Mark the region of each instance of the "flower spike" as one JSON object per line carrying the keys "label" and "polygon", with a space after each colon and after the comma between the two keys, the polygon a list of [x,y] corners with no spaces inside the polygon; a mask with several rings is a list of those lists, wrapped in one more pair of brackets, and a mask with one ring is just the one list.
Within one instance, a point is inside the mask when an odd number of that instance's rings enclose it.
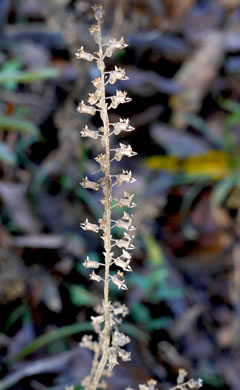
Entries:
{"label": "flower spike", "polygon": [[[99,112],[100,127],[95,131],[86,125],[81,129],[81,136],[99,140],[99,145],[102,149],[94,159],[99,164],[99,168],[94,174],[98,173],[100,176],[97,181],[92,181],[86,176],[80,183],[83,188],[98,191],[97,197],[102,194],[100,201],[104,207],[104,211],[97,224],[91,222],[87,219],[80,225],[83,230],[97,233],[101,233],[100,237],[103,241],[102,262],[93,260],[87,256],[82,265],[90,271],[89,279],[99,283],[104,281],[104,295],[102,303],[96,309],[97,315],[91,317],[93,329],[97,335],[98,339],[94,339],[90,336],[84,336],[81,343],[83,347],[90,349],[94,354],[93,365],[89,375],[83,379],[82,384],[84,390],[106,389],[106,382],[102,379],[111,375],[113,367],[118,364],[119,357],[124,361],[130,360],[130,353],[122,348],[130,341],[129,337],[120,332],[118,328],[128,311],[127,307],[116,302],[112,304],[109,299],[109,283],[113,284],[120,290],[128,290],[123,273],[133,271],[130,263],[132,259],[130,251],[134,249],[132,242],[134,237],[131,233],[135,229],[132,225],[132,215],[124,211],[121,218],[117,219],[112,217],[115,207],[125,207],[134,208],[133,195],[126,193],[119,199],[113,199],[113,187],[135,182],[131,171],[125,170],[112,174],[111,169],[111,162],[114,160],[118,162],[124,157],[132,157],[136,155],[131,146],[121,143],[112,150],[110,146],[110,135],[119,135],[122,131],[129,132],[135,129],[130,124],[128,119],[121,118],[114,123],[110,123],[109,116],[109,109],[117,109],[120,104],[124,104],[131,101],[126,92],[119,90],[112,96],[106,96],[106,84],[114,85],[118,80],[128,80],[125,70],[116,66],[112,69],[107,71],[104,59],[113,55],[116,50],[122,49],[127,46],[123,37],[119,40],[112,38],[107,43],[103,43],[102,26],[104,15],[103,7],[99,5],[94,5],[93,10],[96,21],[88,30],[99,48],[92,54],[86,52],[82,46],[76,53],[76,57],[91,62],[95,59],[99,74],[92,82],[94,89],[88,94],[87,105],[83,100],[78,104],[77,112],[93,116]],[[123,233],[121,237],[116,236],[116,228],[123,229]]]}

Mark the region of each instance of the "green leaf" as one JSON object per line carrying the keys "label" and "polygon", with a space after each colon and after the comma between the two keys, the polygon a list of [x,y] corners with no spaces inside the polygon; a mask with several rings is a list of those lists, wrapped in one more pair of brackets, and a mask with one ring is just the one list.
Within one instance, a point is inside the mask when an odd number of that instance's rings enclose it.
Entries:
{"label": "green leaf", "polygon": [[218,101],[219,106],[223,109],[233,113],[237,113],[240,112],[240,104],[234,101],[229,99],[219,98]]}
{"label": "green leaf", "polygon": [[157,330],[167,328],[170,324],[172,321],[173,320],[169,317],[161,317],[157,318],[151,319],[150,323],[148,325],[149,330],[154,331],[152,330]]}
{"label": "green leaf", "polygon": [[59,77],[60,73],[56,68],[54,68],[48,67],[50,68],[46,68],[33,71],[26,71],[6,72],[4,71],[0,72],[0,85],[5,85],[9,83],[30,83],[35,81],[52,79],[58,77]]}
{"label": "green leaf", "polygon": [[188,114],[187,116],[187,120],[188,124],[196,128],[197,129],[202,133],[207,136],[208,139],[216,145],[222,149],[225,149],[225,144],[219,138],[215,137],[213,133],[205,120],[198,116],[193,114]]}
{"label": "green leaf", "polygon": [[136,303],[131,306],[131,310],[130,311],[133,318],[136,323],[140,323],[146,326],[151,320],[151,316],[150,311],[146,306],[141,303]]}
{"label": "green leaf", "polygon": [[219,388],[224,388],[224,380],[218,375],[211,374],[207,375],[209,374],[200,373],[199,377],[202,378],[204,384],[209,385],[212,387]]}
{"label": "green leaf", "polygon": [[137,324],[141,324],[149,331],[165,328],[168,326],[171,321],[171,318],[169,317],[152,318],[150,310],[144,305],[141,303],[136,303],[131,306],[131,310],[130,311],[132,316],[134,320]]}
{"label": "green leaf", "polygon": [[184,294],[184,290],[181,288],[177,288],[165,286],[160,286],[160,287],[157,291],[156,290],[152,296],[152,301],[167,300],[171,299],[175,299],[182,298]]}
{"label": "green leaf", "polygon": [[130,323],[128,323],[124,322],[124,323],[120,325],[120,330],[127,334],[129,336],[142,341],[147,342],[148,342],[149,338],[149,334],[140,329],[136,326]]}
{"label": "green leaf", "polygon": [[13,59],[15,60],[10,60],[5,62],[1,68],[0,73],[1,74],[5,74],[12,73],[18,71],[19,71],[23,64],[22,61],[21,61],[17,59]]}
{"label": "green leaf", "polygon": [[[0,74],[0,76],[5,76],[13,74],[19,71],[22,66],[22,62],[18,60],[14,60],[10,61],[7,61],[3,66],[1,69]],[[16,82],[7,82],[5,85],[6,88],[10,90],[15,90],[17,86]]]}
{"label": "green leaf", "polygon": [[30,134],[36,136],[40,135],[39,134],[39,128],[33,123],[29,121],[19,118],[10,116],[0,115],[0,131],[16,131],[20,133],[26,134]]}
{"label": "green leaf", "polygon": [[24,304],[20,304],[22,305],[17,306],[10,314],[7,319],[3,329],[5,334],[6,333],[7,333],[9,328],[22,316],[23,316],[26,311],[26,305]]}
{"label": "green leaf", "polygon": [[70,287],[70,297],[73,304],[77,306],[92,306],[95,304],[95,300],[93,296],[82,286],[75,285]]}
{"label": "green leaf", "polygon": [[211,203],[215,206],[217,206],[222,205],[222,204],[225,200],[231,190],[236,182],[236,180],[235,175],[232,175],[221,181],[217,184],[215,186],[213,192],[211,196]]}
{"label": "green leaf", "polygon": [[6,164],[11,165],[15,165],[16,163],[16,158],[15,154],[11,151],[8,145],[2,142],[0,142],[0,161]]}
{"label": "green leaf", "polygon": [[147,289],[148,291],[150,285],[149,282],[148,275],[144,275],[140,274],[137,272],[135,272],[128,276],[128,280],[130,283],[131,284],[144,290],[147,292]]}
{"label": "green leaf", "polygon": [[158,286],[163,285],[163,284],[166,280],[169,274],[167,267],[160,267],[159,269],[155,270],[150,273],[148,278],[149,280],[149,288],[153,288],[156,284]]}

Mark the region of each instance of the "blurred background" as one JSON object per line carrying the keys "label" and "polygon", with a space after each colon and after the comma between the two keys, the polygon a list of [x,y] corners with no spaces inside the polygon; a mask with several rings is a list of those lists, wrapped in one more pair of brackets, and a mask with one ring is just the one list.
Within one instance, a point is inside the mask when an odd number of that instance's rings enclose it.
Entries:
{"label": "blurred background", "polygon": [[[118,390],[141,383],[152,377],[158,381],[160,390],[167,390],[175,381],[179,367],[185,368],[191,376],[203,378],[206,390],[221,389],[239,390],[240,368],[240,216],[239,212],[240,198],[240,0],[105,0],[97,3],[104,5],[106,12],[104,33],[106,39],[124,36],[129,48],[107,59],[107,70],[116,66],[125,67],[130,80],[106,88],[110,96],[116,89],[125,89],[133,101],[110,112],[110,121],[127,116],[136,130],[130,133],[121,133],[114,142],[130,143],[139,156],[120,163],[121,168],[132,170],[137,181],[126,190],[135,194],[134,224],[137,228],[133,265],[134,272],[127,275],[128,291],[123,294],[112,288],[111,297],[127,304],[131,311],[122,328],[131,338],[132,361],[120,364],[110,382],[110,390]],[[80,131],[86,123],[92,129],[99,125],[98,121],[77,113],[76,108],[80,100],[85,100],[93,88],[90,80],[98,76],[95,65],[75,59],[74,52],[83,45],[86,51],[97,50],[88,31],[93,21],[91,0],[0,0],[0,324],[0,389],[63,390],[66,385],[75,385],[75,390],[80,389],[79,383],[91,367],[91,354],[78,346],[83,334],[91,332],[90,317],[102,294],[102,287],[89,282],[88,273],[81,263],[88,256],[98,260],[102,251],[102,242],[94,233],[82,232],[79,224],[87,218],[93,223],[101,216],[102,210],[98,193],[84,190],[79,184],[82,178],[97,170],[94,158],[102,149],[94,140],[80,138]]]}

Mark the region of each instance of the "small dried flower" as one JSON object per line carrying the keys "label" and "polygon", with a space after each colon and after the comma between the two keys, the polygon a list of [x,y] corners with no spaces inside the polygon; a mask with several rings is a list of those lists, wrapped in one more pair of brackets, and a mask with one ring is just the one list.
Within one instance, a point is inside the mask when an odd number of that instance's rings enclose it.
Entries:
{"label": "small dried flower", "polygon": [[110,40],[108,44],[107,48],[105,52],[105,56],[107,57],[111,57],[114,51],[120,49],[122,49],[128,46],[127,43],[126,45],[123,37],[118,41],[114,38],[110,39]]}
{"label": "small dried flower", "polygon": [[86,52],[84,50],[83,45],[75,54],[78,59],[84,59],[91,62],[94,58],[95,58],[93,54]]}
{"label": "small dried flower", "polygon": [[184,382],[185,378],[187,375],[187,371],[185,369],[181,368],[180,370],[179,368],[179,371],[177,379],[177,384],[182,384]]}
{"label": "small dried flower", "polygon": [[123,228],[127,230],[135,230],[135,229],[132,225],[131,227],[132,219],[132,218],[128,213],[124,212],[124,214],[122,218],[120,220],[116,221],[116,226],[120,228]]}
{"label": "small dried flower", "polygon": [[131,272],[132,270],[131,266],[129,265],[130,261],[131,260],[125,261],[123,260],[119,257],[117,257],[114,261],[115,265],[116,265],[121,268],[125,271]]}
{"label": "small dried flower", "polygon": [[100,333],[101,329],[101,325],[104,321],[104,315],[101,315],[97,316],[91,316],[91,319],[93,327],[96,333]]}
{"label": "small dried flower", "polygon": [[96,43],[99,43],[101,38],[100,31],[100,29],[98,25],[92,25],[89,29],[90,34],[92,35]]}
{"label": "small dried flower", "polygon": [[101,93],[99,89],[98,89],[93,93],[89,93],[89,95],[88,102],[92,105],[96,104],[99,100],[101,96]]}
{"label": "small dried flower", "polygon": [[115,244],[120,248],[124,248],[130,250],[136,248],[131,244],[131,240],[135,237],[133,236],[131,236],[125,232],[124,233],[124,238],[115,240]]}
{"label": "small dried flower", "polygon": [[94,351],[96,348],[96,342],[93,342],[92,339],[93,338],[92,335],[84,335],[82,338],[82,339],[79,345],[84,348],[87,348]]}
{"label": "small dried flower", "polygon": [[132,256],[131,255],[131,254],[124,249],[122,249],[122,253],[120,257],[122,257],[126,259],[130,260]]}
{"label": "small dried flower", "polygon": [[87,268],[91,268],[98,269],[100,265],[97,261],[91,261],[88,256],[87,257],[84,263],[83,264],[84,267]]}
{"label": "small dried flower", "polygon": [[123,170],[122,169],[122,173],[118,175],[116,175],[117,177],[115,184],[118,186],[122,185],[124,182],[127,183],[132,183],[136,181],[132,176],[132,175],[131,171]]}
{"label": "small dried flower", "polygon": [[103,18],[104,14],[103,7],[100,5],[94,5],[92,8],[94,12],[94,17],[95,15],[96,20],[101,22]]}
{"label": "small dried flower", "polygon": [[115,330],[112,337],[112,345],[117,347],[121,347],[129,343],[130,342],[130,338],[123,333],[122,333],[117,330]]}
{"label": "small dried flower", "polygon": [[127,97],[127,93],[126,91],[122,91],[116,90],[116,95],[112,96],[111,99],[111,105],[110,103],[109,109],[112,108],[116,109],[117,108],[119,104],[123,104],[132,101],[130,100],[132,99]]}
{"label": "small dried flower", "polygon": [[77,111],[81,113],[87,113],[85,114],[95,115],[96,111],[96,109],[94,107],[85,105],[84,101],[81,101],[81,104],[80,102],[77,108]]}
{"label": "small dried flower", "polygon": [[94,270],[90,275],[90,279],[98,282],[103,281],[102,277],[96,274],[95,274]]}
{"label": "small dried flower", "polygon": [[102,80],[101,79],[100,77],[95,78],[97,79],[92,80],[92,82],[95,88],[100,89]]}
{"label": "small dried flower", "polygon": [[123,349],[119,348],[118,351],[118,355],[123,361],[127,361],[131,360],[131,353]]}
{"label": "small dried flower", "polygon": [[99,226],[95,224],[90,223],[87,218],[84,223],[81,223],[81,226],[83,230],[93,231],[94,232],[98,233],[99,229]]}
{"label": "small dried flower", "polygon": [[87,125],[84,125],[86,126],[82,129],[81,133],[80,131],[82,137],[89,137],[95,139],[97,139],[99,135],[99,133],[97,131],[89,129]]}
{"label": "small dried flower", "polygon": [[128,78],[124,69],[120,68],[119,69],[116,65],[114,70],[110,72],[108,81],[110,84],[114,84],[117,80],[128,80]]}
{"label": "small dried flower", "polygon": [[98,155],[95,159],[99,164],[101,168],[102,171],[104,172],[106,169],[106,161],[105,154],[102,154],[102,153]]}
{"label": "small dried flower", "polygon": [[120,315],[123,317],[125,317],[129,312],[129,311],[126,305],[124,304],[120,304],[119,302],[115,302],[112,306],[112,310],[115,316]]}
{"label": "small dried flower", "polygon": [[129,228],[131,228],[131,222],[126,221],[122,220],[118,220],[116,223],[116,226],[120,228],[122,228],[126,230],[134,230]]}
{"label": "small dried flower", "polygon": [[156,384],[157,386],[157,381],[153,379],[150,379],[147,383],[148,387],[149,385],[149,390],[155,390]]}
{"label": "small dried flower", "polygon": [[132,200],[134,196],[132,193],[132,195],[128,194],[130,193],[124,192],[124,198],[121,198],[117,203],[118,207],[126,207],[131,208],[136,207],[136,205]]}
{"label": "small dried flower", "polygon": [[87,175],[82,181],[80,184],[82,185],[82,187],[90,189],[97,191],[99,188],[99,184],[95,182],[91,181],[87,178]]}
{"label": "small dried flower", "polygon": [[119,364],[117,360],[117,349],[114,347],[110,347],[109,350],[109,352],[108,365],[110,369],[111,369],[115,368],[113,367]]}
{"label": "small dried flower", "polygon": [[[139,390],[156,390],[156,388],[157,382],[155,380],[151,379],[147,382],[147,386],[146,384],[140,385],[138,387]],[[130,387],[127,387],[126,390],[135,390]],[[180,388],[178,389],[180,390]],[[182,390],[184,390],[183,388]]]}
{"label": "small dried flower", "polygon": [[121,133],[121,131],[126,131],[130,132],[130,131],[134,130],[134,127],[130,126],[129,123],[129,119],[121,119],[120,117],[120,121],[112,124],[114,129],[113,131],[115,135],[117,135]]}
{"label": "small dried flower", "polygon": [[116,150],[114,158],[115,160],[119,161],[121,160],[123,156],[132,157],[136,155],[137,155],[137,153],[133,151],[131,145],[129,145],[127,146],[121,143],[120,144],[120,148],[116,149]]}
{"label": "small dried flower", "polygon": [[156,390],[156,388],[157,382],[155,380],[151,379],[147,382],[147,385],[139,385],[139,390]]}
{"label": "small dried flower", "polygon": [[123,274],[122,273],[118,271],[118,273],[112,277],[112,281],[118,288],[119,289],[126,290],[128,289],[125,283],[125,280],[121,278],[123,278]]}
{"label": "small dried flower", "polygon": [[197,381],[193,379],[191,379],[188,381],[188,385],[189,389],[198,389],[202,387],[203,383],[202,379],[198,379]]}

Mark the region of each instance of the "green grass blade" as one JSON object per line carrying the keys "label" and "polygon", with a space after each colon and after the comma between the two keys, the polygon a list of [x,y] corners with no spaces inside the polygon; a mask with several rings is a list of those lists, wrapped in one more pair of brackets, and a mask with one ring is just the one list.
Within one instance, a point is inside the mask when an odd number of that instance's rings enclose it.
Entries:
{"label": "green grass blade", "polygon": [[25,120],[15,117],[0,115],[0,131],[16,131],[20,133],[33,135],[38,137],[39,133],[39,129],[35,124],[30,121]]}
{"label": "green grass blade", "polygon": [[19,352],[15,355],[9,359],[8,364],[12,364],[23,359],[42,347],[56,340],[73,335],[79,333],[92,330],[92,326],[90,322],[82,322],[84,323],[79,323],[55,329],[47,333],[40,336],[27,345]]}
{"label": "green grass blade", "polygon": [[9,83],[30,83],[35,81],[52,79],[55,78],[59,77],[60,73],[56,68],[54,68],[48,67],[50,68],[46,68],[33,71],[25,71],[7,72],[3,72],[5,71],[0,72],[0,85],[3,85]]}

